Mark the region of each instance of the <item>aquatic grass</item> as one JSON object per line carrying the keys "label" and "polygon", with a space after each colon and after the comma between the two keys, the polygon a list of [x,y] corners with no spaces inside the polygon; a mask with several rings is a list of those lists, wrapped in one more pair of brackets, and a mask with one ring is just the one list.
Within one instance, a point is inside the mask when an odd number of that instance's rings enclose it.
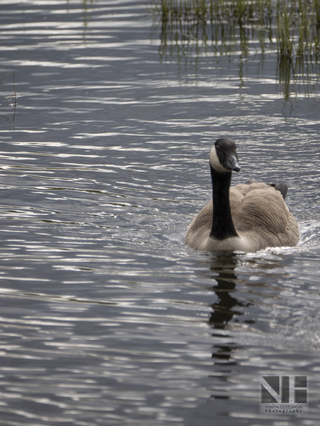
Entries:
{"label": "aquatic grass", "polygon": [[314,10],[316,19],[316,23],[319,28],[320,24],[320,1],[318,0],[313,3],[314,7]]}
{"label": "aquatic grass", "polygon": [[[313,55],[319,52],[320,26],[320,0],[153,0],[153,4],[160,21],[166,21],[166,28],[167,34],[170,39],[170,31],[175,33],[172,40],[176,39],[177,22],[187,24],[188,28],[187,36],[192,38],[194,30],[208,35],[208,24],[225,27],[226,25],[235,26],[238,30],[242,27],[249,27],[253,30],[266,30],[270,35],[274,32],[278,54],[291,57],[295,55]],[[260,36],[260,43],[265,43]],[[212,33],[216,33],[215,29]]]}
{"label": "aquatic grass", "polygon": [[210,48],[216,57],[225,56],[240,55],[240,62],[245,59],[251,54],[261,53],[263,63],[266,51],[277,53],[277,76],[286,98],[290,95],[290,81],[306,86],[311,80],[308,73],[312,72],[312,81],[319,81],[320,29],[320,0],[149,0],[153,2],[153,13],[155,25],[161,25],[161,38],[160,55],[162,60],[168,56],[172,57],[176,56],[180,65],[183,59],[186,64],[200,60],[201,56],[207,54]]}
{"label": "aquatic grass", "polygon": [[294,47],[293,40],[291,33],[292,31],[293,15],[292,13],[293,9],[288,7],[288,2],[285,0],[277,3],[277,15],[276,19],[277,27],[277,31],[276,35],[277,41],[278,53],[282,56],[292,57]]}

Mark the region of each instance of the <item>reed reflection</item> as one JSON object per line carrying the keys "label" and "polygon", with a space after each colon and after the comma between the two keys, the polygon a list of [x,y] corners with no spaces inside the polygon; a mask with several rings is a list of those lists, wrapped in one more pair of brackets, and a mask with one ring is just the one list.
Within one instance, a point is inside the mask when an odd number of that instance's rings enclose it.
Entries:
{"label": "reed reflection", "polygon": [[83,10],[83,17],[84,35],[84,39],[88,28],[88,24],[92,17],[90,14],[90,7],[92,7],[94,5],[95,1],[93,0],[82,0]]}
{"label": "reed reflection", "polygon": [[[92,9],[95,4],[97,4],[98,0],[81,0],[82,7],[83,27],[83,37],[84,41],[85,41],[88,29],[89,29],[89,24],[93,19],[91,12],[92,14]],[[66,0],[67,12],[69,12],[69,6],[71,5],[70,0]]]}
{"label": "reed reflection", "polygon": [[277,63],[277,79],[285,100],[288,100],[293,94],[298,95],[302,94],[301,87],[303,87],[303,92],[305,96],[310,96],[315,95],[315,86],[319,79],[318,77],[319,69],[318,57],[316,61],[310,60],[304,56],[298,56],[295,60],[288,56],[279,56]]}

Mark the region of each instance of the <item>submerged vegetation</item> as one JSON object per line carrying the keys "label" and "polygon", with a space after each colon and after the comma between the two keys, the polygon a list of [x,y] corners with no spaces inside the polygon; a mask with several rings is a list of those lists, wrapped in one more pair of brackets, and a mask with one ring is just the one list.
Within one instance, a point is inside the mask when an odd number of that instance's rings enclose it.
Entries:
{"label": "submerged vegetation", "polygon": [[197,50],[204,49],[207,53],[209,48],[217,56],[239,54],[243,57],[247,57],[251,53],[260,53],[264,55],[269,52],[278,54],[278,68],[277,73],[279,81],[284,87],[284,92],[288,92],[291,78],[304,81],[316,73],[320,51],[320,0],[153,0],[153,12],[155,20],[161,27],[161,43],[160,52],[163,59],[169,52],[170,56],[177,55],[180,60],[182,56],[187,60],[194,58]]}

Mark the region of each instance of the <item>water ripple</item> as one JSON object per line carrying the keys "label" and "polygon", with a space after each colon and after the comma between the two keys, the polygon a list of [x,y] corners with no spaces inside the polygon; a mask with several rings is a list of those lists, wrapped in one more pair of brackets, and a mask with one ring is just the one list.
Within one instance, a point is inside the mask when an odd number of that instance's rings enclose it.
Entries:
{"label": "water ripple", "polygon": [[[1,253],[0,270],[1,337],[1,425],[67,424],[150,425],[208,426],[214,418],[223,426],[233,420],[241,424],[290,425],[292,417],[273,418],[258,414],[257,392],[260,375],[308,375],[311,398],[309,412],[298,419],[300,425],[318,424],[319,331],[319,216],[318,98],[297,97],[284,102],[268,69],[275,57],[267,55],[265,67],[248,57],[246,75],[240,77],[237,61],[200,54],[197,72],[167,60],[159,61],[160,40],[150,41],[152,24],[143,5],[133,0],[88,2],[28,1],[23,6],[15,0],[7,0],[3,5],[1,32],[3,43],[3,74],[14,70],[16,98],[10,78],[1,81],[0,106]],[[289,184],[288,206],[299,221],[302,242],[295,248],[271,248],[255,253],[201,253],[184,246],[184,233],[189,222],[212,195],[208,154],[213,141],[224,134],[238,141],[241,174],[233,177],[234,184],[254,178],[268,182],[283,180]]]}

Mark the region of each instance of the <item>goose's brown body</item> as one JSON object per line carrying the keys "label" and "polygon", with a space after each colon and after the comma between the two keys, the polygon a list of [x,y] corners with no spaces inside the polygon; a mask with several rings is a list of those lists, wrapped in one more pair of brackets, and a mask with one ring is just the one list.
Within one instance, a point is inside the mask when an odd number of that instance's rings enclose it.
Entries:
{"label": "goose's brown body", "polygon": [[186,244],[191,247],[200,250],[229,250],[256,251],[268,247],[295,246],[299,241],[299,228],[297,222],[289,210],[281,193],[272,186],[267,185],[263,183],[252,182],[247,184],[239,184],[231,188],[229,192],[231,213],[233,224],[238,236],[234,236],[222,240],[214,238],[210,234],[212,228],[213,214],[213,204],[212,199],[192,221],[187,229],[186,240]]}

